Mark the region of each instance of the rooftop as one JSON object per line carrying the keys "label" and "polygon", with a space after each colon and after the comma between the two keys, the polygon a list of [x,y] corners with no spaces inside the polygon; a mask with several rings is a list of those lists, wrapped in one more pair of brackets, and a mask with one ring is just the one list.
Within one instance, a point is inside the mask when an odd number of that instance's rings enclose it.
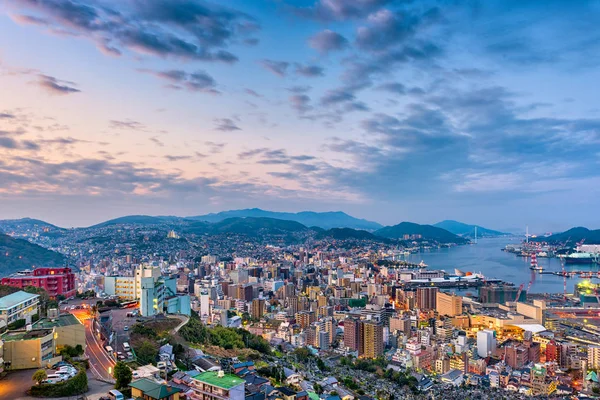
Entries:
{"label": "rooftop", "polygon": [[23,291],[19,291],[0,298],[0,309],[9,309],[19,304],[32,299],[39,298],[39,295],[35,294],[31,294]]}
{"label": "rooftop", "polygon": [[26,330],[20,331],[10,331],[4,334],[2,338],[5,342],[27,340],[36,339],[50,335],[54,331],[51,329],[36,329],[38,330],[24,331]]}
{"label": "rooftop", "polygon": [[70,314],[61,314],[58,318],[52,319],[47,319],[49,318],[42,319],[32,325],[35,329],[48,328],[69,326],[74,325],[81,325],[81,324],[74,315]]}
{"label": "rooftop", "polygon": [[193,378],[201,382],[224,389],[228,390],[234,387],[246,383],[243,379],[231,374],[225,374],[221,377],[218,376],[218,372],[214,371],[207,371]]}
{"label": "rooftop", "polygon": [[135,388],[143,392],[144,395],[152,399],[160,399],[167,398],[176,393],[181,392],[181,389],[167,385],[161,384],[158,383],[146,378],[143,378],[138,380],[134,381],[129,384],[130,387]]}

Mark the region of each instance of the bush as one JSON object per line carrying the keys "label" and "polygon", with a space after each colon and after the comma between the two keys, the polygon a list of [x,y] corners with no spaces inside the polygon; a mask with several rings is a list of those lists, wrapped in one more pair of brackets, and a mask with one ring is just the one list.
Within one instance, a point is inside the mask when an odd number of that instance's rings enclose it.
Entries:
{"label": "bush", "polygon": [[44,398],[49,397],[67,397],[82,394],[88,391],[88,381],[86,372],[84,367],[79,367],[79,372],[72,378],[66,381],[53,384],[41,384],[32,386],[29,392],[31,396]]}
{"label": "bush", "polygon": [[24,327],[26,324],[26,320],[24,319],[20,319],[16,321],[7,325],[7,328],[10,330],[17,330]]}
{"label": "bush", "polygon": [[227,328],[220,326],[216,326],[209,329],[202,323],[196,314],[192,314],[190,320],[186,325],[182,327],[179,333],[185,340],[192,343],[218,346],[226,349],[249,348],[260,352],[269,356],[272,351],[268,342],[263,338],[253,334],[243,329]]}

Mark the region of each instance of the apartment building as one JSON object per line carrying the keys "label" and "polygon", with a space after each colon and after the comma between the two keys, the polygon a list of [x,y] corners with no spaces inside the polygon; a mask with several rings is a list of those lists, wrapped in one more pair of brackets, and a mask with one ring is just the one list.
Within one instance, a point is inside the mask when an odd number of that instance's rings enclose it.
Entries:
{"label": "apartment building", "polygon": [[19,291],[0,298],[0,328],[3,328],[10,324],[19,320],[23,319],[29,324],[33,315],[38,314],[39,302],[39,295],[27,293],[23,291]]}
{"label": "apartment building", "polygon": [[193,400],[245,400],[245,381],[233,374],[226,374],[222,371],[207,371],[193,378],[191,386],[193,392],[190,397]]}

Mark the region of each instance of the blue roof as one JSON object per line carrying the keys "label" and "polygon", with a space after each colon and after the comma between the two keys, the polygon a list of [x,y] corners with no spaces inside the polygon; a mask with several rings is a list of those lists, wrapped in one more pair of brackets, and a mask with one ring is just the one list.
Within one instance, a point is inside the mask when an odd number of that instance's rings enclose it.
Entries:
{"label": "blue roof", "polygon": [[246,361],[248,362],[242,362],[233,364],[233,367],[236,368],[245,367],[254,366],[254,362],[250,361]]}
{"label": "blue roof", "polygon": [[9,309],[19,304],[32,299],[39,298],[39,295],[35,294],[31,294],[23,291],[19,291],[12,294],[0,298],[0,309]]}

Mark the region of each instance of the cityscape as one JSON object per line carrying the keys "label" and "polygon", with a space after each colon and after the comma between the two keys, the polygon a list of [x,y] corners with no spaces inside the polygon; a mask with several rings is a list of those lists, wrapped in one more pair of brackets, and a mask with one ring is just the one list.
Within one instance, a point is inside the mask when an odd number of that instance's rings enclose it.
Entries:
{"label": "cityscape", "polygon": [[235,400],[600,399],[600,218],[597,209],[600,192],[600,106],[597,95],[600,6],[599,1],[287,0],[0,0],[0,341],[0,400]]}

